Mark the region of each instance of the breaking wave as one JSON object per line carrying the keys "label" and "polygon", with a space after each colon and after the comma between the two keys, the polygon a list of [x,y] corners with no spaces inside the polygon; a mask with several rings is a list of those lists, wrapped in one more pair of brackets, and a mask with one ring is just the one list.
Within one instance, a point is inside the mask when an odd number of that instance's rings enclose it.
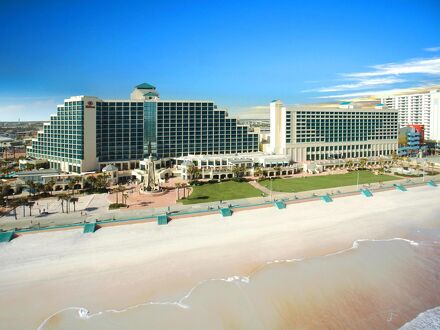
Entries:
{"label": "breaking wave", "polygon": [[82,307],[66,308],[50,316],[39,326],[38,330],[75,328],[88,329],[141,329],[150,328],[173,329],[231,329],[318,328],[324,326],[331,328],[355,328],[359,329],[386,328],[398,329],[404,323],[403,329],[417,329],[421,318],[431,317],[431,310],[440,319],[440,309],[433,309],[421,314],[411,322],[405,323],[422,311],[440,305],[440,288],[431,286],[438,278],[440,270],[440,246],[434,243],[426,244],[400,238],[386,240],[356,240],[351,247],[328,255],[304,259],[273,260],[249,275],[206,280],[196,285],[177,301],[147,302],[119,310],[109,310],[93,313]]}

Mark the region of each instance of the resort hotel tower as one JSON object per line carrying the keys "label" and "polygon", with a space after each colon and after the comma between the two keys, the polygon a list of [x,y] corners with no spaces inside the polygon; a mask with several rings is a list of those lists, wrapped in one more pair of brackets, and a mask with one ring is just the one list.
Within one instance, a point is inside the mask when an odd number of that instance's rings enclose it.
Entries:
{"label": "resort hotel tower", "polygon": [[371,108],[356,108],[351,102],[342,102],[339,107],[309,106],[284,106],[282,102],[277,100],[270,103],[270,152],[277,154],[285,154],[294,162],[318,162],[327,160],[387,156],[397,153],[398,143],[398,110],[388,109],[381,104]]}
{"label": "resort hotel tower", "polygon": [[433,89],[417,93],[408,93],[400,95],[392,95],[382,98],[381,102],[389,108],[397,109],[399,112],[399,126],[404,127],[412,125],[423,125],[425,140],[440,141],[440,89]]}
{"label": "resort hotel tower", "polygon": [[37,158],[47,159],[52,167],[65,172],[82,172],[100,170],[108,164],[113,164],[120,170],[134,169],[139,166],[139,161],[151,155],[160,158],[172,158],[190,155],[206,155],[258,152],[259,146],[258,133],[251,132],[247,126],[239,125],[236,119],[229,118],[226,110],[218,109],[214,102],[205,100],[161,100],[154,86],[145,83],[136,86],[129,100],[105,100],[92,96],[76,96],[66,99],[63,104],[57,107],[57,113],[50,116],[50,122],[44,124],[43,130],[39,132],[27,151],[29,156]]}

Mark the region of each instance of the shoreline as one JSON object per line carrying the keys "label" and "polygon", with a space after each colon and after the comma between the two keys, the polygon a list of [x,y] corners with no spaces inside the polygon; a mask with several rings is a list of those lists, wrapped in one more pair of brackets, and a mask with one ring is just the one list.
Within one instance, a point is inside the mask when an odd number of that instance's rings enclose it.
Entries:
{"label": "shoreline", "polygon": [[79,307],[73,306],[65,308],[56,312],[51,315],[40,324],[37,329],[39,330],[43,330],[45,325],[56,315],[69,310],[77,310],[79,318],[87,320],[107,313],[121,313],[145,306],[154,305],[175,305],[185,309],[190,307],[185,304],[184,301],[191,297],[192,293],[201,286],[212,281],[219,281],[230,282],[239,281],[245,283],[249,283],[258,272],[262,271],[270,265],[277,264],[289,263],[307,261],[329,257],[344,253],[359,248],[359,244],[365,242],[384,242],[401,241],[414,246],[419,246],[420,243],[407,239],[398,237],[392,238],[379,240],[371,239],[362,239],[354,241],[351,247],[340,250],[323,255],[319,255],[297,259],[274,260],[268,261],[257,268],[249,274],[245,275],[230,275],[229,277],[221,278],[211,278],[201,281],[191,288],[183,295],[173,301],[164,299],[157,301],[147,301],[131,306],[126,306],[121,309],[111,309],[99,311],[91,313],[84,307]]}
{"label": "shoreline", "polygon": [[[324,204],[321,200],[295,204],[283,210],[272,208],[261,208],[238,213],[230,218],[222,219],[219,214],[198,216],[198,221],[188,218],[170,222],[168,226],[158,226],[154,223],[137,223],[130,226],[107,226],[90,235],[83,235],[80,229],[54,232],[47,231],[37,235],[24,235],[0,247],[0,260],[6,266],[0,270],[0,318],[17,328],[37,328],[43,320],[56,311],[69,306],[82,306],[92,313],[110,309],[119,309],[148,301],[159,301],[165,297],[175,297],[181,295],[201,281],[212,278],[227,278],[233,275],[244,276],[251,274],[269,261],[320,256],[348,248],[358,239],[385,239],[397,237],[406,238],[415,227],[428,228],[439,228],[439,222],[432,216],[440,211],[439,200],[440,190],[427,187],[415,187],[406,193],[390,190],[371,198],[355,195],[344,198],[337,203]],[[29,311],[27,316],[18,320],[13,314],[19,307]],[[18,307],[6,298],[12,295],[16,296],[16,301],[25,302]],[[36,303],[43,295],[46,302],[43,307]]]}

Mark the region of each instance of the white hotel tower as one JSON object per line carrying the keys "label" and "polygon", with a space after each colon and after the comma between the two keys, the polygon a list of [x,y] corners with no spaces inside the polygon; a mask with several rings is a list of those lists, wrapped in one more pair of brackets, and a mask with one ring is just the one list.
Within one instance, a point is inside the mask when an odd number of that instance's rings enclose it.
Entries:
{"label": "white hotel tower", "polygon": [[318,162],[322,160],[345,159],[355,159],[363,157],[372,157],[389,156],[398,151],[398,115],[397,110],[385,108],[382,104],[378,104],[374,107],[368,108],[357,108],[349,102],[343,102],[337,107],[330,108],[319,106],[284,106],[280,100],[270,103],[270,152],[276,154],[286,154],[293,162]]}
{"label": "white hotel tower", "polygon": [[440,90],[436,89],[422,93],[418,93],[402,95],[392,95],[382,98],[381,102],[389,108],[396,109],[399,111],[399,126],[404,127],[410,125],[424,125],[424,131],[425,139],[430,140],[440,141]]}

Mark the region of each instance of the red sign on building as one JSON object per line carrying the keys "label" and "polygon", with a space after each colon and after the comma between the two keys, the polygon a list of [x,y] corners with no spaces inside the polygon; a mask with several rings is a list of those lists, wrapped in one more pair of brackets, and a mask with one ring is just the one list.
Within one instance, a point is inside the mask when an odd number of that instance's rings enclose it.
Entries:
{"label": "red sign on building", "polygon": [[423,144],[424,142],[424,125],[411,124],[413,125],[408,125],[409,127],[414,128],[416,132],[420,133],[421,138],[420,139],[420,144]]}

